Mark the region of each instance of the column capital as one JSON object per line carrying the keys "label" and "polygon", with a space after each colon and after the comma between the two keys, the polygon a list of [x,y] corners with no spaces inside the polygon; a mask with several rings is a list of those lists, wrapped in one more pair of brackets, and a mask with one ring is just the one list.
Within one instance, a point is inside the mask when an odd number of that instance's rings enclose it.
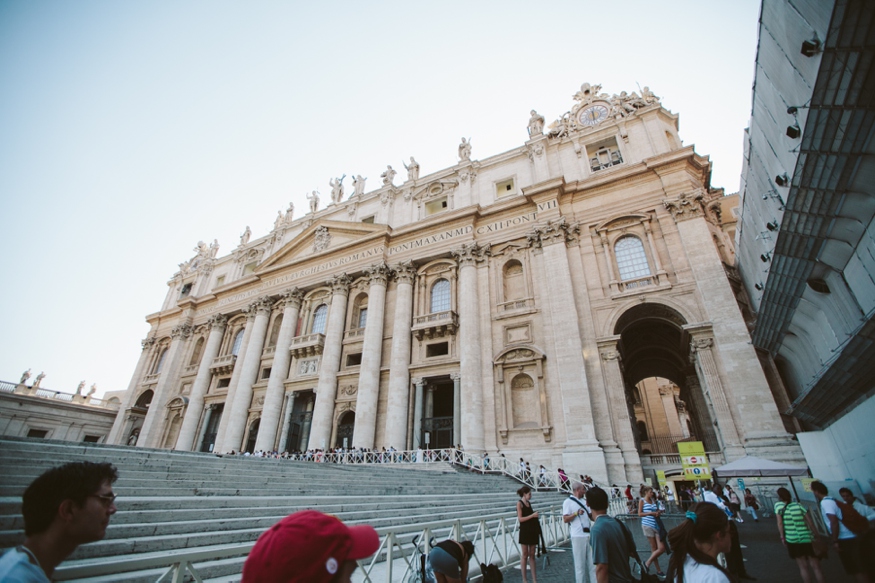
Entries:
{"label": "column capital", "polygon": [[537,249],[542,247],[562,242],[571,245],[579,243],[580,223],[568,223],[565,217],[561,217],[557,219],[550,220],[544,225],[534,227],[532,231],[526,235],[527,241],[529,246]]}
{"label": "column capital", "polygon": [[384,262],[380,262],[370,266],[365,269],[365,274],[368,279],[370,285],[380,284],[384,286],[387,284],[388,279],[392,272],[389,266]]}
{"label": "column capital", "polygon": [[249,313],[254,316],[263,314],[265,315],[269,315],[272,309],[272,305],[273,303],[268,296],[262,296],[249,304],[248,307]]}
{"label": "column capital", "polygon": [[148,350],[156,343],[157,339],[154,335],[144,338],[141,342],[142,350]]}
{"label": "column capital", "polygon": [[345,272],[334,276],[327,280],[326,284],[332,288],[333,295],[340,295],[347,296],[349,292],[349,288],[352,280]]}
{"label": "column capital", "polygon": [[461,380],[461,373],[457,372],[456,373],[452,373],[451,372],[450,377],[452,381],[457,382]]}
{"label": "column capital", "polygon": [[284,290],[281,294],[280,304],[284,306],[291,306],[295,308],[300,308],[303,297],[303,292],[296,287]]}
{"label": "column capital", "polygon": [[411,379],[412,383],[418,387],[422,387],[424,384],[424,379],[422,378],[416,377]]}
{"label": "column capital", "polygon": [[416,269],[412,261],[408,260],[392,267],[393,276],[397,283],[402,283],[413,284],[416,276]]}
{"label": "column capital", "polygon": [[713,344],[713,338],[709,337],[700,337],[691,339],[690,347],[691,353],[695,353],[701,351],[708,351],[712,348]]}
{"label": "column capital", "polygon": [[222,314],[216,314],[209,318],[208,323],[212,329],[222,330],[226,325],[228,320],[226,316]]}
{"label": "column capital", "polygon": [[175,339],[178,338],[184,340],[191,336],[193,329],[190,323],[184,322],[176,326],[171,330],[171,338]]}
{"label": "column capital", "polygon": [[704,216],[704,206],[705,192],[701,188],[688,193],[681,193],[676,199],[663,199],[663,206],[671,213],[675,221],[679,222],[690,219]]}
{"label": "column capital", "polygon": [[456,258],[460,266],[472,265],[476,266],[476,264],[481,262],[491,255],[490,245],[482,246],[475,242],[463,244],[460,249],[451,250],[451,254]]}

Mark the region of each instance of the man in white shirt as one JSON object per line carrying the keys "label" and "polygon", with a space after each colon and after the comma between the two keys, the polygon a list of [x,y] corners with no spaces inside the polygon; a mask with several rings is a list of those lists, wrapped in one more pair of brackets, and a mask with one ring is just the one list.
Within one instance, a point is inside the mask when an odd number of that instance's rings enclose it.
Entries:
{"label": "man in white shirt", "polygon": [[860,539],[842,523],[842,513],[835,500],[828,496],[828,489],[823,483],[816,481],[811,483],[810,488],[820,507],[823,518],[828,528],[833,546],[838,553],[846,574],[854,576],[858,583],[870,582],[865,569],[866,562]]}
{"label": "man in white shirt", "polygon": [[569,496],[563,503],[563,521],[570,526],[570,532],[575,570],[575,583],[596,583],[595,566],[592,559],[592,552],[589,541],[591,523],[590,512],[583,499],[585,488],[581,482],[573,482],[572,487],[573,495]]}

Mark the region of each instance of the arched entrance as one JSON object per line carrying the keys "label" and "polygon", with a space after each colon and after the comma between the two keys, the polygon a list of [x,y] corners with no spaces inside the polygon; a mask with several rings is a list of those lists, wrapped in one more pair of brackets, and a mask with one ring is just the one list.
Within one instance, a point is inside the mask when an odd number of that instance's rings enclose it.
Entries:
{"label": "arched entrance", "polygon": [[250,425],[246,445],[244,450],[245,452],[254,453],[254,450],[260,424],[260,418],[253,421]]}
{"label": "arched entrance", "polygon": [[352,438],[354,430],[355,420],[355,411],[347,411],[339,418],[334,448],[349,448],[352,444]]}
{"label": "arched entrance", "polygon": [[648,302],[632,307],[619,318],[614,331],[619,337],[617,348],[620,354],[624,389],[635,441],[644,469],[650,469],[665,465],[668,455],[676,455],[678,441],[702,441],[707,452],[718,452],[722,450],[695,368],[691,361],[691,336],[685,329],[687,322],[676,310],[662,304]]}

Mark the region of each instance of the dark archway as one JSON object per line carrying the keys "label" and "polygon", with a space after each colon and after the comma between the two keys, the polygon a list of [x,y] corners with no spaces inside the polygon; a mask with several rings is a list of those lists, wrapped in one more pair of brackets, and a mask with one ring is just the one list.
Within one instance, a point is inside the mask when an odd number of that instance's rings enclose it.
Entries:
{"label": "dark archway", "polygon": [[[342,415],[338,423],[337,433],[335,443],[335,447],[344,448],[342,447],[350,448],[352,445],[352,440],[355,422],[355,411],[348,411]],[[346,444],[344,444],[344,440],[346,440]]]}
{"label": "dark archway", "polygon": [[153,398],[154,394],[152,390],[146,390],[139,396],[134,406],[135,409],[142,409],[144,413],[150,405]]}
{"label": "dark archway", "polygon": [[245,452],[254,453],[254,450],[260,424],[260,418],[253,421],[250,426],[249,431],[247,442],[244,450]]}

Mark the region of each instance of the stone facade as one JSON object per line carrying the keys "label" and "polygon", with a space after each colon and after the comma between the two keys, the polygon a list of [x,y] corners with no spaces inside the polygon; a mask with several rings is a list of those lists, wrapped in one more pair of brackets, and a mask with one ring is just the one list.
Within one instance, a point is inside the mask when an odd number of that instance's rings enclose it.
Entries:
{"label": "stone facade", "polygon": [[383,448],[447,447],[458,443],[470,451],[498,452],[608,481],[640,481],[653,462],[641,453],[630,400],[633,385],[650,376],[672,380],[695,418],[694,429],[713,438],[716,461],[749,453],[796,460],[800,454],[786,433],[724,270],[733,247],[719,216],[723,192],[710,188],[710,162],[680,142],[677,116],[663,108],[652,92],[611,95],[584,83],[567,113],[548,125],[533,111],[528,141],[512,150],[478,160],[468,140],[459,145],[459,163],[424,177],[408,169],[408,180],[396,186],[388,172],[378,189],[366,193],[360,176],[350,197],[332,193],[332,204],[321,210],[315,195],[305,216],[279,215],[270,234],[250,241],[247,231],[236,250],[222,257],[202,243],[169,282],[169,292],[160,311],[147,317],[152,326],[110,439],[123,444],[139,431],[139,445],[203,451],[290,450],[340,447]]}

